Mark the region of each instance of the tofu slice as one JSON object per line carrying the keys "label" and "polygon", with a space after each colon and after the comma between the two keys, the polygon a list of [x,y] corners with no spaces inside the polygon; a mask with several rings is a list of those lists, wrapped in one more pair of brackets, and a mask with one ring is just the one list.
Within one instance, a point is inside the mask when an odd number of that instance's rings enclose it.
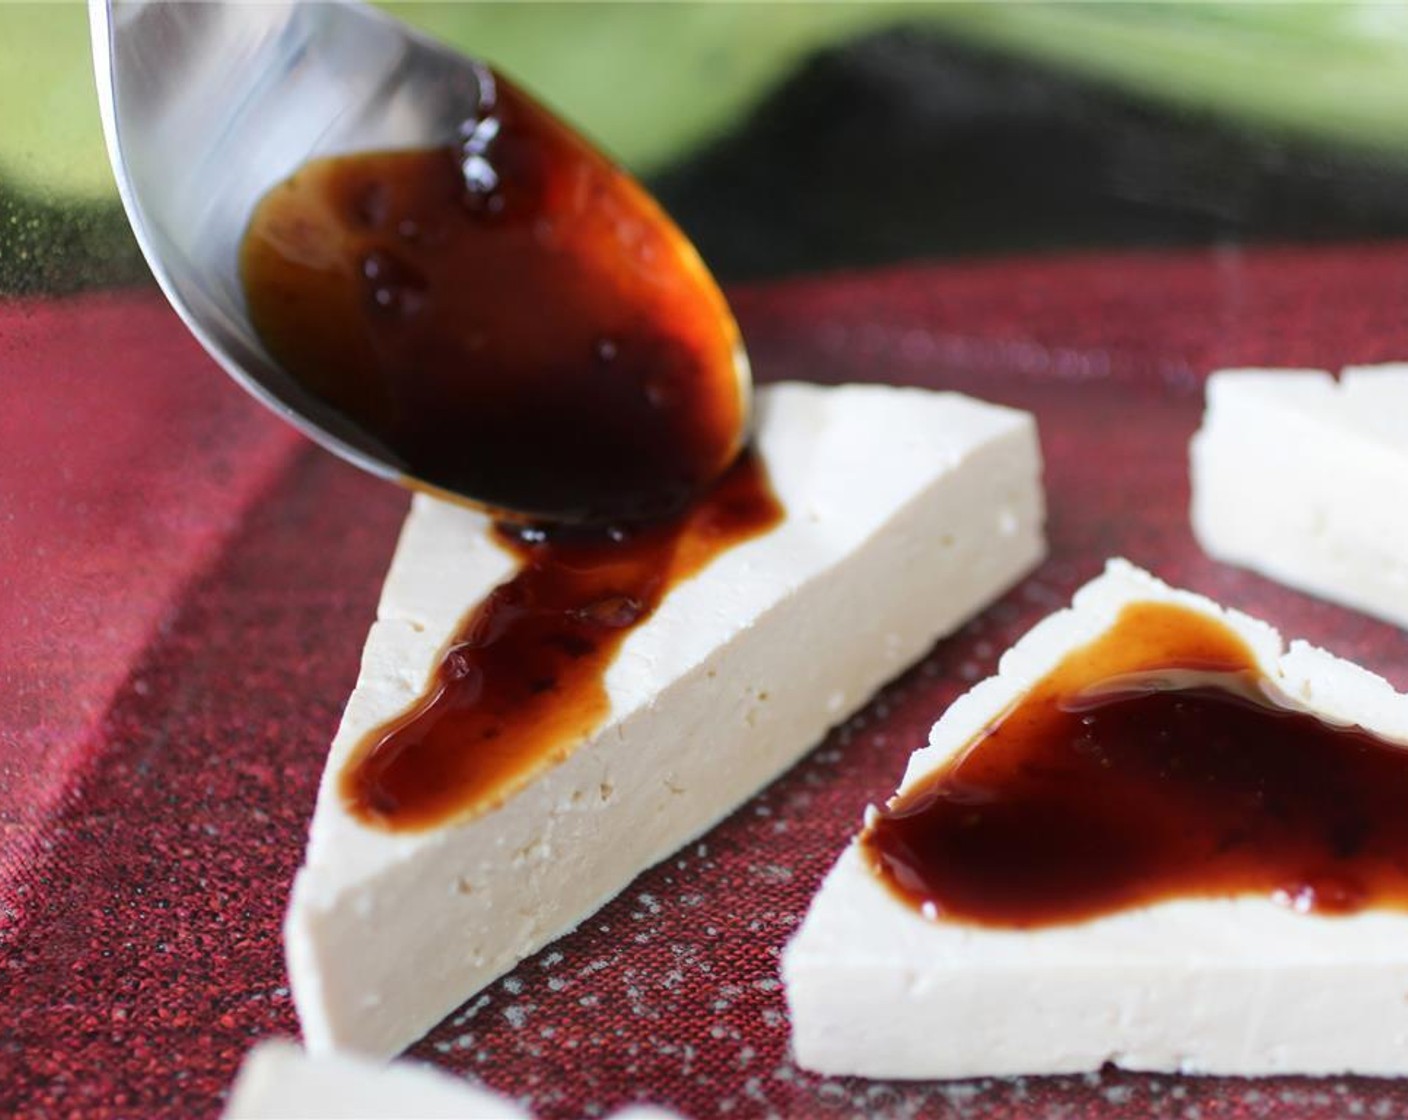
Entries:
{"label": "tofu slice", "polygon": [[287,1041],[262,1042],[246,1056],[223,1117],[227,1120],[362,1120],[415,1116],[424,1120],[528,1120],[529,1112],[495,1093],[424,1065],[404,1061],[385,1067],[364,1059],[341,1055],[307,1056],[302,1049]]}
{"label": "tofu slice", "polygon": [[756,440],[787,515],[776,529],[729,551],[669,594],[652,617],[629,636],[605,680],[612,710],[602,727],[570,755],[497,810],[465,823],[409,835],[367,828],[344,811],[335,783],[344,761],[363,734],[404,710],[421,691],[459,618],[511,572],[511,559],[488,537],[483,517],[418,495],[403,531],[364,654],[361,674],[333,743],[285,926],[288,968],[306,1045],[313,1051],[340,1049],[384,1057],[404,1049],[472,994],[601,907],[642,871],[703,832],[788,767],[889,679],[1005,590],[1044,556],[1040,456],[1032,417],[954,394],[872,386],[829,388],[788,383],[757,392]]}
{"label": "tofu slice", "polygon": [[1347,368],[1338,381],[1327,372],[1304,370],[1228,370],[1209,377],[1205,418],[1191,445],[1192,525],[1201,547],[1214,558],[1251,569],[1287,585],[1408,627],[1408,365]]}
{"label": "tofu slice", "polygon": [[[346,1055],[309,1056],[293,1043],[267,1040],[247,1054],[223,1115],[224,1120],[394,1120],[529,1120],[530,1114],[512,1100],[423,1064],[402,1062],[385,1065]],[[614,1120],[673,1120],[675,1113],[649,1106],[635,1106],[613,1114]]]}
{"label": "tofu slice", "polygon": [[[864,865],[854,841],[829,873],[782,962],[797,1062],[817,1072],[891,1078],[948,1078],[1089,1071],[1108,1061],[1128,1069],[1245,1075],[1408,1072],[1408,914],[1381,910],[1329,918],[1296,913],[1266,898],[1175,900],[1067,925],[1011,930],[929,920],[895,897]],[[1219,618],[1241,635],[1286,702],[1408,744],[1408,700],[1379,677],[1300,641],[1284,646],[1273,628],[1198,596],[1173,589],[1121,560],[1077,593],[1072,607],[1045,619],[1002,657],[999,672],[959,698],[933,727],[929,745],[913,753],[900,788],[903,793],[944,764],[1059,664],[1066,654],[1104,633],[1131,602],[1170,601]]]}

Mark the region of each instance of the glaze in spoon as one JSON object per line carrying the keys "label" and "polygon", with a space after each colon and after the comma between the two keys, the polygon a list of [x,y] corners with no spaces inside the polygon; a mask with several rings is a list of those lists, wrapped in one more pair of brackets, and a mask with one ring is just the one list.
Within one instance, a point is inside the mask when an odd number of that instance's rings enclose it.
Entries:
{"label": "glaze in spoon", "polygon": [[723,472],[744,444],[752,393],[747,360],[728,305],[690,244],[644,189],[566,124],[482,62],[458,55],[364,4],[89,2],[99,97],[110,156],[131,224],[158,282],[188,327],[235,380],[318,442],[376,475],[464,500],[511,519],[558,522],[631,521],[671,514]]}

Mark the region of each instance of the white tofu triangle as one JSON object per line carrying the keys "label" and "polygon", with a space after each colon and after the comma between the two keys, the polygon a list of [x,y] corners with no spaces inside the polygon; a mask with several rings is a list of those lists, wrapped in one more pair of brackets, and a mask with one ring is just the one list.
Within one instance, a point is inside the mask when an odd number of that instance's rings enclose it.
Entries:
{"label": "white tofu triangle", "polygon": [[1213,374],[1208,381],[1206,415],[1191,445],[1192,525],[1200,545],[1214,558],[1243,566],[1296,588],[1408,628],[1408,364],[1345,369],[1338,380],[1326,372],[1303,370],[1230,370]]}
{"label": "white tofu triangle", "polygon": [[[864,864],[854,841],[828,874],[799,931],[784,953],[783,970],[798,1063],[818,1072],[892,1078],[937,1078],[1094,1071],[1107,1061],[1129,1069],[1246,1075],[1408,1072],[1408,913],[1378,909],[1334,918],[1300,914],[1265,897],[1174,900],[1066,925],[1011,930],[926,919],[891,893]],[[1286,648],[1273,628],[1189,592],[1176,591],[1123,561],[1111,561],[1104,575],[1077,591],[1073,606],[1042,621],[1001,658],[1000,671],[954,702],[934,727],[928,746],[914,752],[900,788],[903,792],[946,763],[1076,649],[1108,630],[1127,603],[1170,600],[1225,621],[1252,648],[1261,671],[1289,705],[1408,744],[1408,698],[1369,672],[1299,641]]]}
{"label": "white tofu triangle", "polygon": [[[222,1120],[407,1120],[528,1120],[530,1114],[517,1103],[484,1088],[431,1067],[406,1061],[384,1065],[345,1055],[310,1056],[291,1043],[274,1040],[261,1043],[246,1056]],[[611,1120],[675,1120],[675,1114],[659,1107],[637,1105],[612,1114]]]}
{"label": "white tofu triangle", "polygon": [[390,1055],[402,1050],[480,988],[599,908],[641,872],[708,828],[788,767],[883,684],[1007,588],[1043,556],[1040,456],[1031,416],[953,394],[870,386],[831,388],[789,384],[759,390],[755,436],[787,518],[772,531],[729,551],[669,593],[654,615],[629,636],[607,676],[610,716],[566,759],[490,814],[427,832],[398,835],[367,827],[345,812],[335,783],[348,754],[364,733],[400,713],[420,693],[460,617],[512,571],[510,557],[491,542],[481,515],[417,496],[390,570],[357,683],[331,750],[284,931],[292,988],[308,1048]]}

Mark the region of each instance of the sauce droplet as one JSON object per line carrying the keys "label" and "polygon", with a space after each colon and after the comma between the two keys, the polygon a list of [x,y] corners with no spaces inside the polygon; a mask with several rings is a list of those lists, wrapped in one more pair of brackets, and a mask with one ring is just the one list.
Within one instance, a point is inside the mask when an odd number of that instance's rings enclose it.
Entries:
{"label": "sauce droplet", "polygon": [[1145,602],[1127,607],[1110,631],[1070,655],[1015,706],[944,767],[890,803],[861,835],[862,856],[893,892],[931,919],[1017,929],[1067,923],[1173,898],[1263,895],[1299,912],[1343,915],[1371,906],[1408,907],[1408,748],[1358,729],[1335,726],[1271,701],[1251,651],[1225,623],[1177,605]]}

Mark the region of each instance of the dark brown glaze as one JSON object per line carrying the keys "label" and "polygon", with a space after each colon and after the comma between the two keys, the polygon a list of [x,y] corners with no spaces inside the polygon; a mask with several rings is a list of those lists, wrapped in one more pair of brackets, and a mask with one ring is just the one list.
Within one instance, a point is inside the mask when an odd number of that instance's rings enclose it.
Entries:
{"label": "dark brown glaze", "polygon": [[931,918],[1019,929],[1072,922],[1178,897],[1270,896],[1299,911],[1333,914],[1408,904],[1408,749],[1358,729],[1333,726],[1271,700],[1250,650],[1226,624],[1167,602],[1127,606],[1111,631],[1066,657],[1059,667],[949,764],[890,804],[863,834],[861,847],[870,866],[894,892]]}
{"label": "dark brown glaze", "polygon": [[446,649],[429,690],[409,712],[365,738],[340,775],[343,798],[352,814],[380,828],[412,831],[474,816],[497,806],[547,768],[563,760],[602,723],[610,708],[603,677],[626,636],[653,613],[668,590],[734,545],[767,531],[783,516],[758,457],[746,452],[713,488],[678,517],[615,532],[499,527],[496,539],[520,560],[520,569],[469,614]]}
{"label": "dark brown glaze", "polygon": [[485,73],[480,111],[462,127],[460,142],[432,149],[361,154],[313,160],[268,193],[255,210],[241,249],[241,270],[251,319],[272,356],[306,389],[372,436],[407,474],[430,487],[465,495],[503,514],[563,522],[642,519],[672,514],[723,472],[741,448],[745,424],[737,374],[742,346],[724,298],[690,244],[640,185],[502,76]]}

